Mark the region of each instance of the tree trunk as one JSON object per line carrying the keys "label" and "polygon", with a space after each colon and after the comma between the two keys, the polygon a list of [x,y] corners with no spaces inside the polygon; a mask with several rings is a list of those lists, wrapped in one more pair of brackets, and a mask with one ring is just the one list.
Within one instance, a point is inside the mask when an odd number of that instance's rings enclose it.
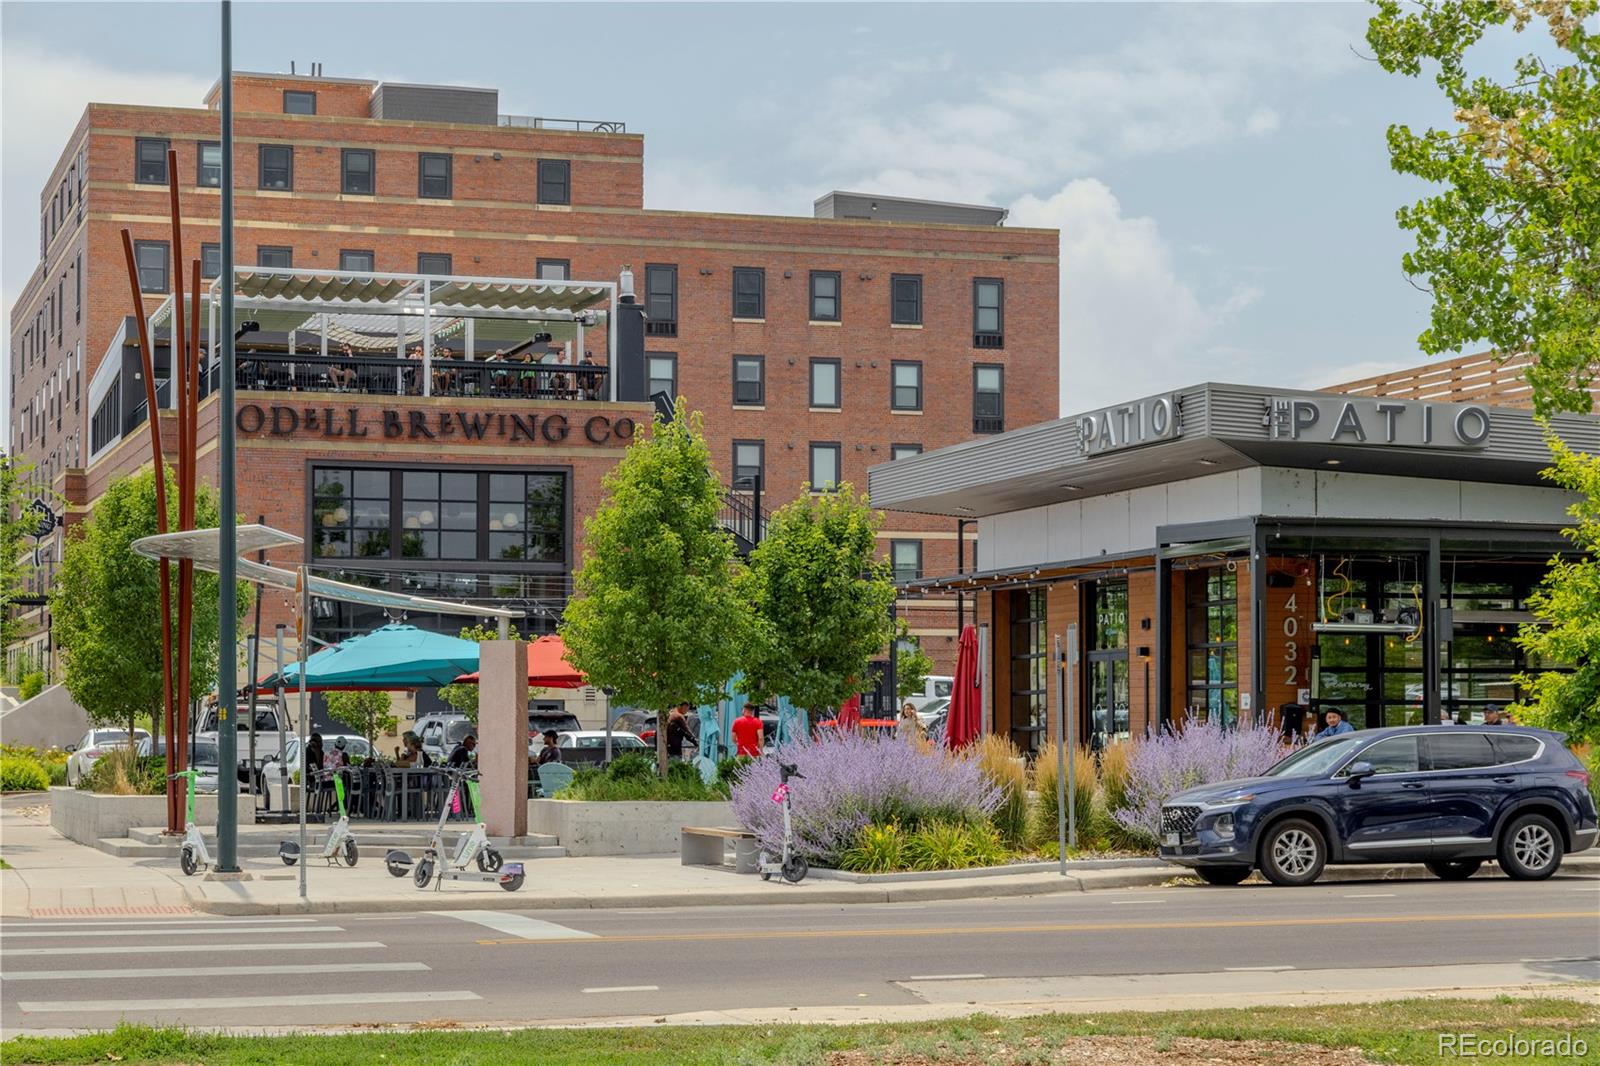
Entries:
{"label": "tree trunk", "polygon": [[667,776],[668,761],[666,731],[670,712],[658,712],[658,720],[656,734],[656,743],[658,766],[658,775],[664,781]]}

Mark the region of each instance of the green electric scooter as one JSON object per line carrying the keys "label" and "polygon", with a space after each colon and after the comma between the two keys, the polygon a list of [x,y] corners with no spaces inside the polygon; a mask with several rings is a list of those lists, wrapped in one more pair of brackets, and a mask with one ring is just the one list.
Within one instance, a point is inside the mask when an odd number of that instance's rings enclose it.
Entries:
{"label": "green electric scooter", "polygon": [[213,862],[197,823],[196,810],[196,780],[201,775],[198,769],[192,768],[169,775],[169,779],[186,778],[187,784],[185,831],[180,853],[180,866],[185,876],[192,876],[202,867],[209,867]]}
{"label": "green electric scooter", "polygon": [[[416,887],[426,889],[431,883],[437,891],[445,880],[493,882],[509,892],[518,891],[525,881],[525,866],[519,862],[507,863],[487,839],[485,823],[477,820],[470,832],[462,834],[453,854],[448,854],[443,843],[444,826],[464,789],[476,814],[482,810],[475,770],[443,768],[441,772],[451,780],[451,788],[441,804],[439,820],[421,857],[414,861],[406,851],[392,850],[385,857],[386,868],[395,877],[404,877],[409,871]],[[477,867],[476,871],[467,869],[472,863]]]}
{"label": "green electric scooter", "polygon": [[[351,867],[357,865],[359,854],[358,846],[350,831],[343,778],[337,770],[321,770],[316,773],[317,779],[332,779],[340,815],[329,831],[321,852],[321,856],[330,866],[342,864]],[[299,859],[300,849],[296,842],[286,840],[280,843],[279,856],[285,865],[294,866]]]}

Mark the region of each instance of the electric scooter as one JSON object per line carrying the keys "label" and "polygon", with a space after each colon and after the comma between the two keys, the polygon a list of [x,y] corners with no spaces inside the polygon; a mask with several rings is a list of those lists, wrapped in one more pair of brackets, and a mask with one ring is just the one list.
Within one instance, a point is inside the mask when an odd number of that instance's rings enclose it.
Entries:
{"label": "electric scooter", "polygon": [[187,778],[187,789],[185,831],[180,852],[180,866],[185,876],[192,876],[200,867],[209,867],[213,861],[197,823],[196,812],[196,780],[201,775],[198,769],[192,768],[169,775],[169,779]]}
{"label": "electric scooter", "polygon": [[[386,868],[392,876],[401,877],[410,872],[415,885],[425,890],[431,882],[437,892],[445,880],[497,882],[507,892],[517,891],[524,884],[525,867],[521,862],[505,863],[501,854],[488,843],[484,822],[477,821],[470,832],[462,834],[453,855],[446,853],[443,841],[444,828],[450,813],[459,801],[464,787],[475,813],[482,812],[476,770],[441,768],[451,782],[451,787],[441,806],[439,820],[421,858],[413,860],[407,851],[391,850],[385,857]],[[476,864],[477,871],[467,869],[469,864]]]}
{"label": "electric scooter", "polygon": [[779,763],[780,783],[772,795],[772,801],[781,805],[783,817],[783,841],[781,858],[776,861],[765,849],[759,855],[758,872],[761,879],[768,882],[774,874],[780,874],[783,879],[791,883],[798,883],[805,878],[809,870],[808,861],[795,851],[791,816],[789,780],[794,779],[805,779],[794,764]]}
{"label": "electric scooter", "polygon": [[[321,856],[329,865],[345,865],[353,868],[358,863],[359,851],[357,843],[350,832],[343,779],[337,770],[320,770],[315,775],[318,780],[331,779],[338,804],[339,817],[330,829],[322,849]],[[286,840],[280,843],[279,856],[286,866],[295,866],[301,852],[298,843]]]}

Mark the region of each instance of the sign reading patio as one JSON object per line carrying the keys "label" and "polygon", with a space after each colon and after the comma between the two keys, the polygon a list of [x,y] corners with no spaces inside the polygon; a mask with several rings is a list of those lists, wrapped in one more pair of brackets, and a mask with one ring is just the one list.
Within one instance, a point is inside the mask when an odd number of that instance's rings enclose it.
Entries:
{"label": "sign reading patio", "polygon": [[235,424],[241,434],[276,437],[361,438],[428,440],[454,439],[561,444],[570,440],[596,445],[625,444],[633,438],[637,426],[632,418],[594,414],[587,417],[553,413],[526,414],[476,411],[374,409],[358,407],[300,407],[246,403],[238,407]]}
{"label": "sign reading patio", "polygon": [[1385,399],[1305,397],[1272,397],[1267,400],[1263,420],[1273,440],[1304,440],[1341,444],[1444,448],[1481,447],[1487,444],[1493,427],[1487,407],[1474,404],[1443,404]]}
{"label": "sign reading patio", "polygon": [[1177,438],[1180,434],[1178,397],[1174,394],[1164,394],[1092,412],[1079,418],[1079,439],[1081,454],[1098,455],[1127,448]]}

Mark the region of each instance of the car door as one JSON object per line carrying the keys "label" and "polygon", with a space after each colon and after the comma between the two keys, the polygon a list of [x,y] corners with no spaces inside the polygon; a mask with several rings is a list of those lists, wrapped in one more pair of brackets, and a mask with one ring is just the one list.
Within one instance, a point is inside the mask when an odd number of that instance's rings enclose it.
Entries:
{"label": "car door", "polygon": [[1440,854],[1486,853],[1493,847],[1492,834],[1497,810],[1508,798],[1516,777],[1508,770],[1499,766],[1488,733],[1470,728],[1441,729],[1423,737],[1422,753],[1427,774],[1429,796],[1434,812],[1433,837],[1435,850]]}
{"label": "car door", "polygon": [[1387,737],[1357,752],[1351,762],[1370,762],[1375,773],[1358,781],[1351,781],[1343,769],[1335,779],[1342,785],[1329,798],[1339,818],[1346,849],[1352,859],[1393,858],[1404,852],[1426,857],[1431,845],[1431,808],[1422,767],[1418,734]]}

